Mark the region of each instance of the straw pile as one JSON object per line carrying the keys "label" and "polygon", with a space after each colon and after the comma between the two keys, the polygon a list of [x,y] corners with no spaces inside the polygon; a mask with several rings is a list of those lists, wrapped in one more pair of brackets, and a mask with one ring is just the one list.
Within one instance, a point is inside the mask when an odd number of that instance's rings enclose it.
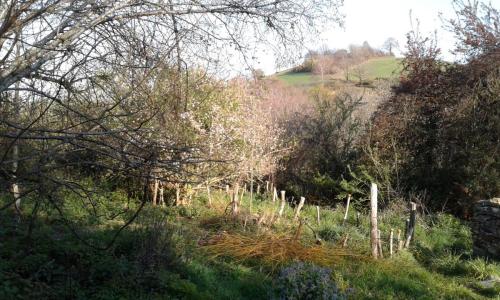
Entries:
{"label": "straw pile", "polygon": [[224,232],[210,238],[203,246],[214,258],[224,256],[228,256],[240,261],[259,260],[259,263],[274,268],[292,261],[305,261],[314,263],[318,265],[330,266],[339,262],[346,257],[359,257],[342,248],[328,248],[324,246],[316,245],[307,246],[302,244],[297,240],[288,236],[275,234],[268,234],[248,236],[237,233],[230,233]]}

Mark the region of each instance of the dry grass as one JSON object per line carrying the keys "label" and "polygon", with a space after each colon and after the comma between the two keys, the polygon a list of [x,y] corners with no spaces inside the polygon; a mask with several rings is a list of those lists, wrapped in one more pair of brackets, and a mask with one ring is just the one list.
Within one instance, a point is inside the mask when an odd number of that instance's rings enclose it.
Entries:
{"label": "dry grass", "polygon": [[237,233],[230,233],[224,232],[210,237],[203,247],[206,250],[215,258],[225,256],[231,257],[242,262],[253,260],[258,260],[259,264],[263,264],[273,269],[291,261],[305,261],[314,263],[318,265],[328,266],[335,265],[347,257],[355,257],[361,259],[365,257],[351,253],[347,249],[339,248],[334,248],[318,245],[304,245],[299,241],[282,234],[277,234],[245,235]]}

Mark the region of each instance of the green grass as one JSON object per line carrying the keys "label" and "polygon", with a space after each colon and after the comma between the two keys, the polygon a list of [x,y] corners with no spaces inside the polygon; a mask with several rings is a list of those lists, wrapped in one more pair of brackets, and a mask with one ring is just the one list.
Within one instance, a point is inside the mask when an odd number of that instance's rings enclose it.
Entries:
{"label": "green grass", "polygon": [[[356,73],[356,69],[361,69],[364,74],[363,80],[388,79],[397,78],[402,70],[401,59],[393,57],[382,57],[380,58],[374,58],[360,64],[351,67],[350,72],[350,80],[358,81],[359,78]],[[345,75],[343,72],[332,75],[325,76],[323,81],[322,80],[321,76],[306,72],[295,73],[290,71],[275,74],[275,76],[289,86],[308,87],[316,85],[325,82],[330,82],[333,80],[345,80]]]}
{"label": "green grass", "polygon": [[311,73],[306,72],[296,73],[290,72],[286,72],[284,73],[276,76],[286,84],[292,86],[302,86],[309,85],[318,81],[318,76],[315,75]]}
{"label": "green grass", "polygon": [[397,78],[402,70],[401,60],[393,57],[384,57],[378,58],[371,59],[358,66],[366,71],[366,75],[368,80],[373,80],[379,78]]}
{"label": "green grass", "polygon": [[[17,225],[9,210],[0,213],[0,299],[46,298],[97,299],[268,299],[275,294],[274,282],[279,272],[264,266],[257,261],[236,261],[229,256],[214,258],[199,245],[198,241],[221,232],[254,235],[258,233],[294,235],[298,225],[293,219],[293,206],[287,205],[282,220],[271,227],[266,225],[260,228],[250,220],[246,225],[240,220],[231,219],[224,211],[230,201],[223,191],[213,191],[213,206],[208,208],[206,194],[195,197],[190,207],[152,207],[148,205],[138,219],[122,233],[111,248],[103,251],[90,248],[77,240],[50,207],[45,207],[35,225],[31,241],[26,239],[26,224]],[[404,212],[388,210],[380,212],[379,221],[386,258],[379,260],[348,258],[335,265],[325,266],[333,270],[333,279],[341,290],[348,295],[348,299],[494,299],[500,293],[500,287],[482,288],[479,282],[492,276],[500,276],[500,264],[472,256],[471,234],[467,225],[449,215],[443,214],[418,219],[415,241],[410,249],[398,253],[392,258],[387,258],[388,246],[387,237],[390,229],[402,229],[406,216]],[[358,227],[355,211],[351,208],[346,224],[342,225],[344,210],[342,204],[336,209],[322,207],[320,211],[321,223],[316,224],[316,207],[306,205],[301,214],[323,240],[323,247],[334,247],[349,233],[348,250],[361,257],[369,257],[369,217],[362,213]],[[64,208],[65,214],[83,238],[98,247],[108,243],[117,229],[131,214],[137,203],[132,201],[129,211],[109,222],[102,215],[114,215],[124,207],[125,197],[122,193],[113,192],[95,202],[101,219],[90,218],[89,211],[81,209],[79,201],[68,196]],[[270,215],[277,210],[279,203],[273,203],[266,195],[259,195],[253,200],[250,214],[250,200],[247,194],[242,200],[241,215]],[[310,244],[314,242],[313,231],[304,226],[300,241]],[[24,205],[25,212],[32,208],[27,199]]]}

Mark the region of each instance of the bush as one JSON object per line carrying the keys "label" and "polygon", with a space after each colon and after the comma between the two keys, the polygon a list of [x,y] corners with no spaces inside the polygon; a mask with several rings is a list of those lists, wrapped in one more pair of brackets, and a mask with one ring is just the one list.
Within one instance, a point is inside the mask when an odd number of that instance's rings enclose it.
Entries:
{"label": "bush", "polygon": [[497,196],[500,192],[500,155],[497,138],[500,134],[500,85],[498,51],[499,32],[490,26],[500,22],[500,14],[491,6],[472,4],[468,2],[457,1],[457,20],[451,23],[451,28],[458,39],[456,53],[464,55],[465,63],[445,63],[439,59],[440,52],[435,39],[422,37],[417,30],[408,34],[407,52],[403,63],[404,69],[401,80],[392,97],[380,107],[373,119],[372,131],[365,139],[370,141],[370,146],[374,153],[378,153],[376,162],[369,154],[360,159],[372,164],[375,170],[380,165],[397,170],[390,180],[408,191],[413,189],[427,193],[429,197],[424,202],[428,209],[439,210],[445,208],[465,219],[471,218],[474,201]]}
{"label": "bush", "polygon": [[336,284],[332,279],[332,269],[321,267],[311,264],[300,262],[282,269],[277,280],[278,293],[279,295],[277,299],[345,299],[345,295],[339,292]]}

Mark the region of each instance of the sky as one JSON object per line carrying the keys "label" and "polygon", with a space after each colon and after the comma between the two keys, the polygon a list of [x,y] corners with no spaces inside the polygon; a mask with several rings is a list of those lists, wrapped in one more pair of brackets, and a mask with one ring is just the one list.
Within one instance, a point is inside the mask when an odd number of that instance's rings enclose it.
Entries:
{"label": "sky", "polygon": [[[304,45],[309,49],[318,49],[322,44],[334,49],[347,48],[349,44],[361,44],[366,40],[372,47],[381,47],[385,40],[391,36],[397,39],[403,51],[406,41],[405,34],[411,30],[410,10],[414,19],[418,19],[420,23],[420,31],[425,34],[432,34],[437,30],[438,45],[443,51],[442,59],[453,60],[454,56],[450,52],[454,47],[453,35],[444,29],[440,14],[445,18],[453,18],[454,14],[451,0],[345,0],[342,11],[345,16],[345,28],[333,28],[322,33],[318,41]],[[256,66],[269,74],[277,72],[273,56],[268,55],[260,58]],[[490,0],[494,7],[500,7],[500,0]]]}

